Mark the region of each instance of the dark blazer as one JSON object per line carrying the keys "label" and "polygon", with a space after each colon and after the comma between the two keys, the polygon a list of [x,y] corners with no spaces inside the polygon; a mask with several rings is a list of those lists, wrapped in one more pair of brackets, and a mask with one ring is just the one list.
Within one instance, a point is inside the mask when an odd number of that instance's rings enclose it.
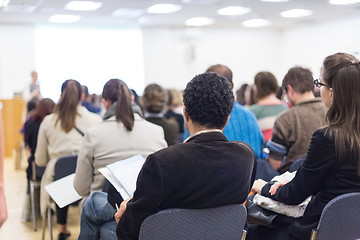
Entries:
{"label": "dark blazer", "polygon": [[137,239],[142,221],[148,216],[154,214],[163,209],[176,208],[198,209],[215,207],[244,202],[252,186],[252,174],[255,157],[254,153],[247,143],[239,142],[229,142],[223,134],[219,132],[200,133],[189,139],[187,143],[182,143],[166,148],[148,156],[138,177],[137,182],[137,187],[132,200],[128,202],[126,211],[121,218],[116,231],[119,239]]}
{"label": "dark blazer", "polygon": [[179,132],[179,128],[177,122],[173,120],[169,120],[164,117],[146,117],[145,119],[150,122],[160,126],[163,128],[166,142],[167,142],[168,146],[174,145],[174,144],[178,143],[177,138]]}
{"label": "dark blazer", "polygon": [[311,230],[317,226],[323,209],[328,202],[339,195],[351,192],[360,192],[360,178],[357,174],[357,161],[355,161],[354,155],[348,147],[347,154],[341,162],[335,155],[335,143],[334,136],[330,136],[327,132],[327,128],[316,130],[313,134],[306,159],[297,171],[296,175],[292,181],[278,189],[276,195],[272,196],[268,193],[273,182],[269,183],[262,188],[261,195],[266,196],[278,201],[291,205],[295,205],[299,204],[309,196],[312,195],[312,198],[305,211],[303,217],[295,219],[288,229],[289,233],[298,239],[310,239]]}

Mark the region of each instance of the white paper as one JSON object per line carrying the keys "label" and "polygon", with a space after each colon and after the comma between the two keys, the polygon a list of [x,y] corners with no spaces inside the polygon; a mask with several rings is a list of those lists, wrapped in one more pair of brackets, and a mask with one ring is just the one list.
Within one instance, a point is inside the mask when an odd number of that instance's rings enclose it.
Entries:
{"label": "white paper", "polygon": [[[112,164],[107,165],[107,167],[110,171],[112,173],[125,189],[129,196],[132,197],[136,188],[136,183],[138,175],[145,161],[145,160],[141,155],[137,155],[135,156],[127,159],[121,160]],[[122,197],[125,199],[128,199],[126,198]]]}
{"label": "white paper", "polygon": [[123,199],[127,199],[131,197],[126,191],[125,189],[119,181],[110,171],[107,167],[102,168],[98,169],[101,174],[111,183],[120,194],[123,198]]}
{"label": "white paper", "polygon": [[51,197],[60,208],[62,208],[81,199],[82,198],[76,191],[73,186],[74,179],[75,173],[72,174],[67,176],[53,182],[45,186],[45,190],[48,192]]}

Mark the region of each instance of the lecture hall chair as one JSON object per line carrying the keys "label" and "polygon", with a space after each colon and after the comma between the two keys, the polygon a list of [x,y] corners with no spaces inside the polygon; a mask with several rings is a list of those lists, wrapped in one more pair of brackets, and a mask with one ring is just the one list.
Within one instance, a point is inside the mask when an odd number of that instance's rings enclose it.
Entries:
{"label": "lecture hall chair", "polygon": [[339,196],[330,201],[324,208],[317,228],[312,231],[311,240],[332,240],[347,239],[351,240],[360,239],[360,193],[348,193]]}
{"label": "lecture hall chair", "polygon": [[143,222],[140,229],[139,240],[155,240],[166,239],[170,240],[191,239],[195,240],[202,239],[224,239],[231,240],[240,239],[244,240],[246,236],[246,232],[244,228],[246,220],[246,209],[242,203],[213,208],[203,209],[167,209],[159,212],[146,218]]}
{"label": "lecture hall chair", "polygon": [[[67,156],[59,158],[56,162],[55,164],[54,171],[54,181],[69,175],[73,173],[75,173],[77,161],[77,155],[70,155],[72,156]],[[51,203],[49,202],[47,210],[47,212],[44,219],[43,218],[42,235],[42,240],[46,239],[45,238],[45,234],[46,222],[47,220],[50,234],[50,239],[53,240],[52,227],[52,216]]]}

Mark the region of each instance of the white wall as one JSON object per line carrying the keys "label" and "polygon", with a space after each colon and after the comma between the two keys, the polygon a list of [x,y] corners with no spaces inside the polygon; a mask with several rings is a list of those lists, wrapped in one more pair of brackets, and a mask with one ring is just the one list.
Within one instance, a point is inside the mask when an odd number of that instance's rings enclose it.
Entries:
{"label": "white wall", "polygon": [[254,76],[258,71],[265,70],[273,71],[275,74],[279,71],[280,61],[278,54],[280,51],[280,33],[266,30],[228,29],[197,29],[193,30],[185,29],[163,29],[145,29],[143,33],[145,70],[145,80],[146,84],[155,82],[165,87],[174,87],[179,89],[183,89],[188,81],[197,74],[204,72],[210,65],[220,63],[228,66],[233,70],[235,87],[239,86],[243,83],[252,81]]}
{"label": "white wall", "polygon": [[23,91],[31,81],[30,72],[35,69],[35,55],[34,32],[32,26],[20,25],[15,26],[13,25],[0,25],[0,98],[12,98],[14,91]]}
{"label": "white wall", "polygon": [[320,77],[320,71],[323,60],[326,56],[339,52],[345,52],[353,54],[359,58],[360,46],[360,33],[359,29],[360,23],[360,16],[353,15],[346,18],[336,19],[323,23],[310,23],[285,31],[282,35],[282,44],[281,67],[280,75],[285,75],[288,69],[294,65],[298,65],[308,67],[312,70],[315,78]]}

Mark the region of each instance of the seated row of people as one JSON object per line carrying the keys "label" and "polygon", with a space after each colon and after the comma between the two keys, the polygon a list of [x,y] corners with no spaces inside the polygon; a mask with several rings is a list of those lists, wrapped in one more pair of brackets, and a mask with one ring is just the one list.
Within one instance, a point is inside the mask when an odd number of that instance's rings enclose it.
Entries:
{"label": "seated row of people", "polygon": [[[251,109],[256,113],[258,108],[264,111],[271,105],[280,106],[282,111],[274,122],[271,139],[267,145],[270,150],[268,160],[260,159],[262,155],[263,136],[253,113],[234,101],[231,69],[223,65],[215,65],[189,82],[184,92],[185,143],[165,147],[176,143],[177,135],[166,131],[171,126],[178,131],[179,127],[176,123],[163,125],[163,129],[149,122],[161,125],[165,100],[163,88],[155,84],[147,86],[143,95],[146,122],[133,103],[131,92],[121,80],[113,79],[104,85],[103,96],[106,111],[103,122],[98,115],[85,112],[79,105],[81,97],[81,86],[76,80],[68,80],[63,84],[61,98],[53,113],[46,117],[40,126],[35,161],[40,165],[47,165],[42,186],[51,181],[54,163],[59,156],[79,154],[74,185],[80,195],[86,196],[94,192],[85,202],[79,239],[97,239],[101,225],[105,222],[114,220],[113,213],[118,223],[116,232],[120,239],[137,239],[141,223],[145,217],[162,209],[173,208],[204,208],[244,202],[257,172],[258,177],[264,168],[272,168],[278,174],[288,169],[290,163],[300,157],[304,157],[310,142],[310,147],[306,160],[293,181],[288,184],[275,184],[271,191],[273,198],[288,203],[297,202],[305,196],[313,195],[314,205],[323,193],[328,197],[318,206],[321,210],[328,201],[340,194],[351,191],[360,191],[360,178],[357,174],[359,145],[358,141],[359,125],[350,126],[348,121],[358,122],[359,102],[342,98],[352,99],[360,88],[360,65],[357,59],[347,54],[335,54],[325,59],[319,86],[323,86],[322,98],[326,106],[313,94],[313,79],[310,71],[300,67],[291,68],[283,80],[282,87],[293,107],[289,110],[274,97],[276,90],[273,74],[261,72],[256,79],[257,86],[269,85],[272,90],[258,93],[259,103]],[[101,189],[104,179],[98,172],[99,168],[113,162],[141,153],[147,159],[139,176],[134,198],[123,202],[118,213],[112,204],[107,204],[107,194],[95,192]],[[66,210],[57,209],[60,239],[65,239],[70,235],[66,225]],[[322,144],[328,152],[325,162],[317,158]],[[265,183],[257,180],[253,190],[268,196],[261,189]],[[325,125],[326,108],[329,127],[316,131],[311,142],[311,133]],[[346,96],[341,95],[349,88],[344,79],[351,79],[353,85]],[[290,238],[296,235],[291,226],[285,232]],[[303,239],[309,232],[307,227],[297,238]],[[342,112],[349,112],[348,105],[354,109],[350,118]],[[315,179],[318,185],[309,187],[309,179]],[[338,183],[347,178],[351,179],[346,186]],[[316,219],[310,223],[316,224],[320,215],[316,210]],[[91,220],[95,217],[105,217],[99,222]],[[351,172],[343,172],[342,167],[351,168]],[[328,185],[320,182],[330,178]],[[340,104],[348,103],[345,111]],[[241,141],[248,144],[238,143],[231,141]],[[344,130],[346,135],[338,133]]]}

